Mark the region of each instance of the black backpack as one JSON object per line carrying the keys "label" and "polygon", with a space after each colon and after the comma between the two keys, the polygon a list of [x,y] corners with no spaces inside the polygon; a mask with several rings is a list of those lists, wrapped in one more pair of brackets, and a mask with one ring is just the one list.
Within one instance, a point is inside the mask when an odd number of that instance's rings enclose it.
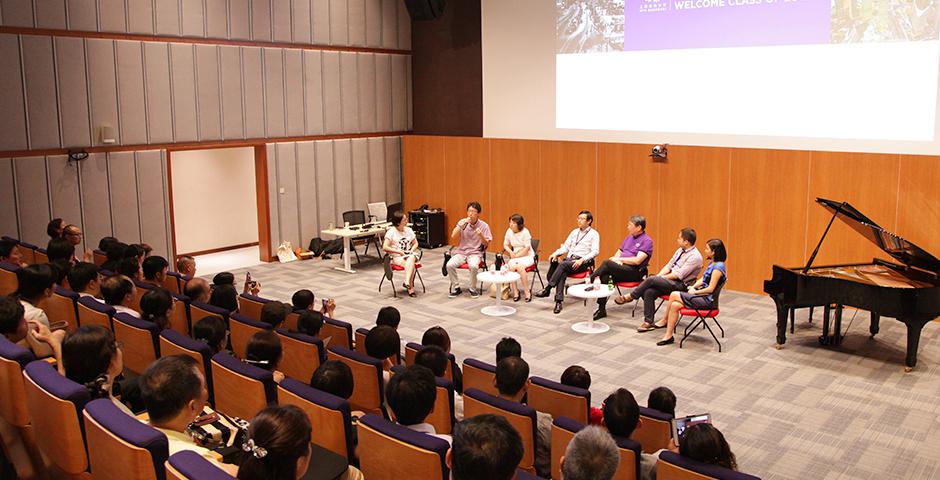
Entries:
{"label": "black backpack", "polygon": [[312,251],[315,257],[320,256],[324,254],[329,255],[343,253],[343,244],[342,239],[339,238],[327,241],[323,241],[319,236],[315,238],[311,239],[308,250]]}

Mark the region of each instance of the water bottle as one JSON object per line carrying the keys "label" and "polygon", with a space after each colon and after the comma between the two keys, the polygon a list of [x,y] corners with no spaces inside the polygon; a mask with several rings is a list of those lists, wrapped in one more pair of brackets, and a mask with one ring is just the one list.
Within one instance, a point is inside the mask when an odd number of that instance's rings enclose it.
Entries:
{"label": "water bottle", "polygon": [[613,291],[615,287],[613,280],[613,279],[612,275],[609,279],[608,284],[608,289],[611,291]]}

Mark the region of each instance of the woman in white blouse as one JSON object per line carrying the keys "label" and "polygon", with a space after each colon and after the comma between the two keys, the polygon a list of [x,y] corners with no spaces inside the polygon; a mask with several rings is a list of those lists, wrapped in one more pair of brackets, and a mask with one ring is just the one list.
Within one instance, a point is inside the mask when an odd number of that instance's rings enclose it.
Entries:
{"label": "woman in white blouse", "polygon": [[[531,246],[531,234],[524,225],[524,218],[519,214],[513,214],[510,218],[509,227],[506,232],[503,245],[507,256],[507,263],[509,270],[519,273],[521,283],[523,288],[525,301],[530,302],[532,297],[527,277],[526,268],[533,266],[535,253]],[[514,301],[519,301],[520,297],[518,286],[514,283],[510,283]]]}
{"label": "woman in white blouse", "polygon": [[415,266],[420,253],[417,249],[418,242],[412,229],[407,226],[408,218],[406,214],[401,211],[395,211],[389,219],[393,226],[387,230],[384,238],[383,249],[390,257],[393,264],[404,267],[406,281],[404,285],[410,297],[415,297],[414,280],[416,270]]}

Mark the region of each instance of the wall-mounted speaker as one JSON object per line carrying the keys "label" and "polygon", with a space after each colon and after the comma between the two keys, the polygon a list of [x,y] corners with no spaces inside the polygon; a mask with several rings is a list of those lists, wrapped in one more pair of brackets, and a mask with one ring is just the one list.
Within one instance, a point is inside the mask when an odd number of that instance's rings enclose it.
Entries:
{"label": "wall-mounted speaker", "polygon": [[413,21],[423,21],[436,19],[443,16],[446,0],[406,0],[405,4]]}
{"label": "wall-mounted speaker", "polygon": [[104,124],[100,126],[100,142],[103,144],[112,144],[116,143],[114,128],[109,125]]}

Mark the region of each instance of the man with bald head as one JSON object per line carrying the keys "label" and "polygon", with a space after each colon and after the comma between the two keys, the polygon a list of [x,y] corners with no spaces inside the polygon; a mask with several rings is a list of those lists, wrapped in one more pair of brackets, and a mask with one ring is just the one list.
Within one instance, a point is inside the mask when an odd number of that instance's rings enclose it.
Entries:
{"label": "man with bald head", "polygon": [[205,279],[197,277],[189,280],[185,285],[183,294],[188,297],[192,301],[207,303],[209,302],[211,293],[209,284]]}

